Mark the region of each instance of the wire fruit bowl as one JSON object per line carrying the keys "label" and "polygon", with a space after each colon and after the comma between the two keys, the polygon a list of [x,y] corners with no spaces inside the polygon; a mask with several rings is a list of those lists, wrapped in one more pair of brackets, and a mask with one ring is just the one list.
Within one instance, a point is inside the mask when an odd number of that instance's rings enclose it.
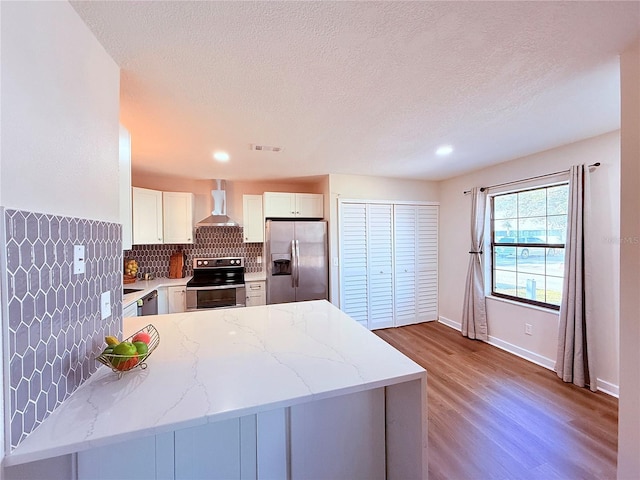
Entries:
{"label": "wire fruit bowl", "polygon": [[141,355],[137,353],[130,355],[121,355],[110,353],[102,353],[96,357],[96,360],[110,368],[113,372],[117,373],[119,379],[125,371],[126,372],[138,367],[141,369],[146,369],[147,365],[146,361],[158,345],[160,340],[157,329],[153,325],[149,324],[126,339],[122,342],[131,342],[134,337],[140,333],[146,333],[150,336],[150,340],[148,344],[148,349],[146,353]]}

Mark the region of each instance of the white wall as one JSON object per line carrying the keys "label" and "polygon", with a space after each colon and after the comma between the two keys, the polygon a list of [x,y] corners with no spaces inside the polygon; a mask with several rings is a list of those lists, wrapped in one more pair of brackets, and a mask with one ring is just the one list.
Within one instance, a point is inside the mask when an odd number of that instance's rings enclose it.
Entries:
{"label": "white wall", "polygon": [[[2,141],[0,153],[0,207],[113,222],[119,222],[118,176],[119,94],[119,69],[67,2],[0,2],[2,57],[0,104],[1,108]],[[71,478],[71,456],[55,459],[54,470],[43,471],[26,466],[14,468],[4,477],[0,468],[0,478],[39,478]],[[0,433],[4,433],[4,414],[0,418]],[[0,449],[0,458],[4,456],[4,442],[2,438]]]}
{"label": "white wall", "polygon": [[437,182],[376,177],[371,176],[343,175],[331,174],[328,183],[329,194],[325,198],[326,211],[325,216],[329,222],[330,290],[330,301],[339,307],[339,267],[333,262],[339,258],[338,239],[338,199],[388,200],[393,201],[416,201],[435,202],[439,201],[439,187]]}
{"label": "white wall", "polygon": [[1,112],[2,138],[0,165],[1,174],[0,205],[9,208],[105,221],[119,222],[118,194],[119,69],[67,2],[1,2],[2,72]]}
{"label": "white wall", "polygon": [[640,41],[621,56],[621,196],[621,231],[620,235],[623,240],[621,248],[620,291],[620,391],[618,447],[618,479],[640,479],[640,264],[640,216],[638,212],[640,203]]}
{"label": "white wall", "polygon": [[[470,198],[462,193],[474,186],[488,186],[568,169],[572,164],[601,162],[601,166],[592,173],[593,219],[598,229],[595,245],[598,254],[590,259],[596,276],[598,294],[594,304],[594,314],[596,318],[596,354],[598,361],[598,375],[600,387],[616,392],[619,378],[618,359],[618,338],[619,316],[618,303],[619,277],[619,174],[620,170],[619,131],[603,135],[501,164],[442,182],[440,186],[440,249],[439,282],[440,316],[458,325],[461,321],[470,237]],[[488,329],[492,342],[551,368],[555,363],[557,343],[557,312],[496,299],[487,298]],[[524,335],[524,323],[533,325],[533,336]]]}

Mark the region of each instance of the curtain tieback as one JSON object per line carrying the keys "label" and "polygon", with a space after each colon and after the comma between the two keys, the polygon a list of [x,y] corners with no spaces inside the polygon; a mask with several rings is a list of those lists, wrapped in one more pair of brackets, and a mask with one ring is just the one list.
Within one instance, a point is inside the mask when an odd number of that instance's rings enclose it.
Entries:
{"label": "curtain tieback", "polygon": [[469,251],[469,254],[483,254],[483,251]]}

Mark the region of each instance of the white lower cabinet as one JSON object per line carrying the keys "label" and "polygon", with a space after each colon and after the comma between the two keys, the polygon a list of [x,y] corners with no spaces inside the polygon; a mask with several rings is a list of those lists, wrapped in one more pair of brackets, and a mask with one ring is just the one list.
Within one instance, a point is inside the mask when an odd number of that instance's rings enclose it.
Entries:
{"label": "white lower cabinet", "polygon": [[156,436],[150,436],[117,443],[80,452],[77,455],[77,474],[78,480],[112,480],[116,478],[120,480],[154,480],[158,478],[166,478],[157,475],[156,458]]}
{"label": "white lower cabinet", "polygon": [[266,305],[266,285],[265,281],[251,281],[249,282],[245,282],[246,290],[246,307],[253,306]]}
{"label": "white lower cabinet", "polygon": [[174,439],[175,449],[175,479],[241,479],[241,442],[240,419],[232,419],[176,431]]}
{"label": "white lower cabinet", "polygon": [[133,317],[137,317],[138,315],[137,302],[134,302],[134,303],[127,306],[127,307],[123,308],[123,318]]}
{"label": "white lower cabinet", "polygon": [[168,313],[182,313],[186,311],[186,286],[167,287],[167,293]]}
{"label": "white lower cabinet", "polygon": [[374,389],[267,411],[160,434],[143,437],[77,452],[77,480],[190,480],[201,479],[214,480],[283,479],[287,478],[350,479],[356,478],[385,479],[385,430],[390,427],[385,410],[385,388]]}

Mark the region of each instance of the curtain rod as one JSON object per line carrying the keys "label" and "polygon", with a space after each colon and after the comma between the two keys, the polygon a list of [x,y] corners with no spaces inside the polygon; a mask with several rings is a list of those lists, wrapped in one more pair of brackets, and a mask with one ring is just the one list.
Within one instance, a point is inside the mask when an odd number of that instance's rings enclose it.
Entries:
{"label": "curtain rod", "polygon": [[[520,183],[536,179],[554,176],[565,173],[569,173],[569,170],[560,171],[541,175],[540,175],[527,178],[499,184],[492,185],[487,187],[481,187],[480,190],[482,192],[491,188],[495,188],[497,187]],[[599,167],[601,165],[600,162],[596,162],[596,163],[589,165],[589,168],[595,167]],[[471,193],[471,189],[463,192],[465,195]]]}

